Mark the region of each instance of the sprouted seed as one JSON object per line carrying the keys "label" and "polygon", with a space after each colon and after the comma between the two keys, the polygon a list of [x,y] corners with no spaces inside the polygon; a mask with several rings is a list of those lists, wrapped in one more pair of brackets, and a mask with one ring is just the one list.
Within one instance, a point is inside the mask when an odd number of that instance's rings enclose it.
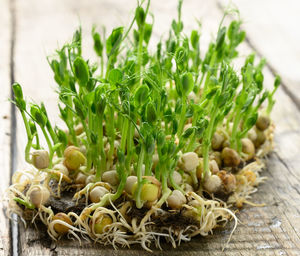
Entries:
{"label": "sprouted seed", "polygon": [[212,233],[213,229],[226,223],[233,218],[237,224],[234,207],[241,208],[245,204],[256,206],[262,205],[251,202],[251,195],[265,178],[260,175],[264,167],[263,157],[273,149],[273,139],[274,125],[270,117],[275,101],[273,97],[280,83],[280,77],[276,77],[273,91],[265,90],[263,71],[265,60],[255,61],[255,53],[247,56],[241,69],[233,68],[232,61],[239,56],[238,47],[245,38],[239,17],[226,27],[223,22],[229,12],[224,15],[215,38],[211,41],[207,50],[200,48],[201,35],[200,26],[187,35],[181,17],[182,0],[178,3],[178,18],[173,20],[167,39],[158,42],[155,50],[149,48],[154,19],[150,17],[150,0],[139,3],[129,28],[117,27],[107,36],[100,34],[93,26],[92,35],[97,62],[85,59],[82,50],[82,28],[76,30],[71,41],[56,51],[57,55],[47,58],[57,85],[59,115],[66,125],[61,129],[50,121],[45,105],[27,102],[23,95],[22,87],[17,83],[13,84],[14,97],[13,101],[21,113],[28,139],[25,151],[25,159],[30,167],[15,173],[9,191],[10,212],[15,212],[24,220],[35,223],[40,221],[46,226],[49,236],[55,240],[72,236],[78,240],[90,240],[107,245],[128,247],[138,243],[148,252],[155,246],[160,249],[163,241],[168,242],[175,247],[197,235],[205,236]]}

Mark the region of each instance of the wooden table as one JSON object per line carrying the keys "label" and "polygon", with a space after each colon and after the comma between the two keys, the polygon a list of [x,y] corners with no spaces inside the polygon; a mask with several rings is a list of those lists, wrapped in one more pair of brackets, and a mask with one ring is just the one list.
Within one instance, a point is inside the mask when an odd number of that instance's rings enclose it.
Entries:
{"label": "wooden table", "polygon": [[[275,73],[279,73],[284,80],[276,95],[277,102],[272,115],[276,125],[276,148],[268,160],[268,168],[264,173],[269,179],[259,187],[259,191],[253,197],[253,202],[266,203],[266,207],[254,207],[246,206],[238,215],[241,222],[224,253],[220,252],[222,247],[228,238],[232,225],[225,230],[204,238],[197,238],[174,250],[165,245],[166,252],[154,251],[156,255],[300,255],[300,95],[300,46],[299,18],[300,6],[298,1],[251,0],[234,0],[235,4],[239,7],[241,16],[245,22],[244,27],[247,32],[247,39],[240,49],[245,54],[256,50],[260,56],[266,56],[269,62],[265,75],[266,86],[271,86]],[[50,119],[58,121],[56,117],[58,112],[54,90],[55,85],[45,57],[65,42],[70,39],[75,28],[81,23],[83,28],[84,45],[92,49],[90,33],[92,24],[107,26],[107,31],[120,24],[127,25],[133,14],[136,1],[116,0],[64,0],[1,0],[0,5],[0,119],[0,164],[1,168],[0,189],[1,196],[9,184],[11,175],[15,170],[24,166],[23,152],[26,136],[19,114],[7,99],[11,97],[11,84],[15,81],[20,82],[24,89],[24,94],[38,102],[44,101],[50,111]],[[111,248],[104,248],[98,245],[85,244],[81,247],[72,241],[61,241],[55,244],[32,229],[25,230],[23,225],[8,221],[5,212],[0,210],[0,255],[142,255],[146,253],[137,247],[115,251]],[[183,7],[183,17],[187,31],[196,27],[195,18],[203,18],[202,42],[204,46],[208,44],[212,32],[215,32],[228,1],[218,0],[186,0]],[[176,16],[176,0],[152,0],[151,10],[155,15],[154,37],[159,38],[161,34],[166,33],[172,18]],[[84,49],[84,56],[91,56],[90,50]]]}

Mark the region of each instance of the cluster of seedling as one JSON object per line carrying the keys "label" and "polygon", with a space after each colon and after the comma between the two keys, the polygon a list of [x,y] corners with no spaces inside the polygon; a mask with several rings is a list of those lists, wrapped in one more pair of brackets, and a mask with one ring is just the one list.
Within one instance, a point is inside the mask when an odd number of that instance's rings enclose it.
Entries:
{"label": "cluster of seedling", "polygon": [[[237,46],[245,39],[245,32],[240,29],[241,20],[233,20],[227,28],[221,21],[216,38],[210,44],[205,54],[200,51],[200,29],[193,30],[189,36],[184,33],[181,12],[182,0],[178,7],[178,18],[174,20],[167,40],[158,42],[155,53],[151,53],[148,47],[153,25],[149,20],[149,0],[145,8],[140,4],[136,9],[134,19],[127,30],[123,27],[115,28],[109,36],[101,35],[93,27],[92,34],[95,52],[99,59],[98,63],[92,63],[82,57],[82,39],[81,28],[76,31],[70,44],[64,45],[53,58],[48,58],[58,89],[60,115],[68,130],[62,130],[50,122],[45,106],[26,102],[20,85],[15,83],[13,87],[15,104],[19,108],[25,125],[28,141],[25,151],[25,160],[35,168],[31,170],[17,172],[13,178],[13,184],[10,188],[12,199],[22,216],[34,220],[37,216],[47,226],[49,235],[55,240],[68,232],[80,240],[79,233],[84,238],[89,237],[104,244],[125,245],[140,243],[146,250],[152,241],[160,247],[159,237],[164,237],[174,245],[197,234],[206,235],[219,224],[227,221],[233,215],[226,202],[241,208],[254,188],[261,180],[259,172],[263,166],[259,158],[269,152],[272,147],[272,135],[273,127],[270,120],[270,113],[274,104],[273,95],[280,83],[279,77],[275,79],[273,91],[268,91],[263,87],[264,78],[262,70],[266,61],[262,60],[255,64],[255,54],[248,55],[240,71],[235,70],[230,62],[238,56]],[[62,201],[70,193],[74,198],[70,200],[74,210],[58,211],[52,201]],[[48,147],[41,145],[40,136],[44,137]],[[266,101],[267,106],[264,110],[261,105]],[[129,37],[129,31],[133,31],[133,38]]]}

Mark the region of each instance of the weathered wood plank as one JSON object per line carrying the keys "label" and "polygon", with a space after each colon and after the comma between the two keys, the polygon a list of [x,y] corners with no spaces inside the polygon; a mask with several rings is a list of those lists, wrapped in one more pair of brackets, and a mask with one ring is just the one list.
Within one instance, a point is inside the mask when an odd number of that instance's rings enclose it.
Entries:
{"label": "weathered wood plank", "polygon": [[[234,235],[224,255],[297,255],[299,251],[299,215],[300,197],[296,186],[299,182],[298,160],[299,150],[296,146],[300,139],[299,131],[300,127],[300,115],[295,106],[280,88],[277,96],[277,104],[274,110],[273,117],[277,126],[276,136],[277,148],[277,154],[272,154],[269,161],[269,170],[265,173],[271,179],[260,187],[258,192],[253,197],[253,202],[265,202],[268,206],[261,208],[246,207],[239,215],[240,220],[246,225],[240,225]],[[43,1],[43,4],[33,0],[23,2],[19,0],[17,9],[18,19],[18,36],[22,41],[17,42],[16,55],[16,79],[23,83],[25,93],[38,101],[46,101],[47,107],[51,109],[50,116],[53,120],[57,114],[56,97],[52,89],[54,84],[50,70],[47,66],[43,47],[50,53],[56,46],[56,41],[61,43],[68,39],[78,23],[77,13],[79,14],[84,33],[84,41],[88,36],[92,23],[109,25],[111,27],[120,24],[120,20],[126,24],[129,10],[133,10],[134,4],[127,1],[102,1],[99,5],[97,1],[88,2],[80,1]],[[81,247],[77,247],[77,242],[69,241],[61,241],[56,244],[46,239],[37,232],[30,230],[25,231],[21,225],[20,237],[21,255],[50,255],[54,254],[63,255],[69,255],[71,251],[75,255],[87,254],[92,255],[134,255],[144,253],[140,248],[115,251],[111,248],[104,248],[98,245],[85,244]],[[203,18],[204,37],[202,42],[206,45],[211,31],[216,31],[220,19],[222,14],[213,1],[194,1],[185,2],[183,10],[186,28],[190,28],[189,24],[194,24],[194,18]],[[165,246],[166,252],[155,251],[155,255],[177,254],[192,255],[223,255],[221,250],[229,235],[230,229],[228,228],[211,236],[204,238],[198,238],[175,249]],[[153,1],[151,10],[155,13],[156,21],[155,35],[158,36],[166,32],[172,18],[176,16],[176,1],[169,0],[163,2]],[[23,130],[23,124],[18,121],[18,135],[22,138]],[[266,82],[270,85],[273,78],[269,70],[266,74]],[[252,50],[245,44],[243,51],[248,52]],[[20,144],[20,151],[23,152],[25,140]],[[33,43],[32,37],[36,39]]]}
{"label": "weathered wood plank", "polygon": [[[300,2],[292,0],[282,1],[267,0],[263,1],[256,0],[252,1],[236,0],[232,1],[238,8],[244,23],[244,27],[247,31],[248,38],[251,43],[262,55],[266,57],[274,71],[282,76],[287,91],[300,107],[300,95],[294,92],[300,91],[300,73],[299,75],[300,65],[299,61],[300,55],[300,51],[299,47],[300,39],[300,35],[298,27],[300,23],[300,19],[299,15],[300,9]],[[230,1],[226,0],[218,0],[225,7]]]}
{"label": "weathered wood plank", "polygon": [[11,105],[8,100],[10,97],[10,61],[11,31],[9,3],[9,0],[5,0],[0,2],[0,76],[0,84],[1,88],[0,101],[0,164],[1,171],[0,188],[0,255],[8,255],[10,252],[10,234],[8,218],[5,213],[5,208],[3,204],[3,198],[5,191],[9,184],[10,176],[10,143],[11,139],[10,135],[11,113]]}

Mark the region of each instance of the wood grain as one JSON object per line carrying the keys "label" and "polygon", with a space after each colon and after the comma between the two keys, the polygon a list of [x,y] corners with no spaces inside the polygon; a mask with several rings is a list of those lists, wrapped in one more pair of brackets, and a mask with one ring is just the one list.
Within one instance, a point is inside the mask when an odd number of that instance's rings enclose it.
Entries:
{"label": "wood grain", "polygon": [[250,42],[262,55],[266,57],[269,62],[273,72],[278,73],[282,76],[286,91],[293,99],[300,108],[300,97],[299,93],[294,93],[300,91],[300,61],[300,50],[299,46],[300,40],[299,26],[300,22],[300,16],[298,15],[300,11],[300,2],[292,0],[281,1],[279,0],[266,0],[262,1],[258,0],[247,1],[243,0],[235,0],[231,1],[227,0],[218,0],[223,6],[227,6],[230,2],[239,9],[244,25],[243,25],[247,32]]}
{"label": "wood grain", "polygon": [[0,99],[0,166],[1,173],[0,184],[0,255],[9,255],[11,243],[10,238],[10,230],[8,218],[5,213],[5,206],[3,200],[4,193],[9,184],[10,176],[10,143],[11,139],[10,135],[11,109],[11,105],[8,100],[10,97],[10,61],[11,31],[9,3],[8,0],[0,1],[0,73],[0,84],[1,88]]}
{"label": "wood grain", "polygon": [[[258,192],[253,196],[253,201],[258,203],[263,202],[268,206],[260,208],[247,207],[238,214],[239,219],[245,224],[239,226],[234,235],[224,254],[221,250],[229,235],[232,224],[224,230],[218,231],[214,235],[203,238],[197,238],[189,243],[184,243],[177,250],[164,245],[165,252],[155,250],[154,255],[283,255],[296,255],[300,253],[300,240],[299,236],[300,222],[299,168],[300,122],[300,114],[295,105],[280,88],[276,96],[277,104],[274,109],[273,118],[277,126],[275,139],[277,144],[276,152],[272,154],[268,162],[269,168],[265,173],[270,179],[260,187]],[[128,11],[133,10],[135,2],[125,1],[46,1],[28,0],[17,2],[17,8],[18,26],[17,33],[19,39],[16,46],[16,79],[21,82],[24,87],[24,92],[36,101],[45,101],[47,107],[50,111],[50,119],[57,121],[56,96],[53,92],[54,83],[45,59],[45,51],[51,53],[56,46],[58,41],[60,45],[71,37],[72,32],[78,24],[78,15],[84,31],[84,40],[91,49],[89,34],[92,23],[105,24],[111,27],[122,24],[128,24]],[[105,248],[98,245],[84,244],[81,248],[77,242],[64,240],[56,244],[32,229],[26,230],[20,225],[20,255],[75,255],[128,255],[147,254],[138,247],[114,251],[111,247]],[[193,0],[184,2],[183,13],[186,29],[195,28],[195,18],[203,17],[203,35],[202,42],[204,46],[208,43],[211,33],[216,31],[222,14],[214,1],[199,1]],[[151,9],[155,14],[157,24],[154,30],[155,39],[166,32],[172,18],[176,16],[176,1],[153,1]],[[266,70],[266,84],[271,87],[273,78],[271,71]],[[23,125],[18,118],[18,136],[25,139]],[[240,48],[244,54],[253,50],[245,44]],[[25,141],[18,140],[19,151],[23,152]],[[84,55],[92,58],[92,54],[86,50]],[[20,159],[20,168],[24,165]]]}

